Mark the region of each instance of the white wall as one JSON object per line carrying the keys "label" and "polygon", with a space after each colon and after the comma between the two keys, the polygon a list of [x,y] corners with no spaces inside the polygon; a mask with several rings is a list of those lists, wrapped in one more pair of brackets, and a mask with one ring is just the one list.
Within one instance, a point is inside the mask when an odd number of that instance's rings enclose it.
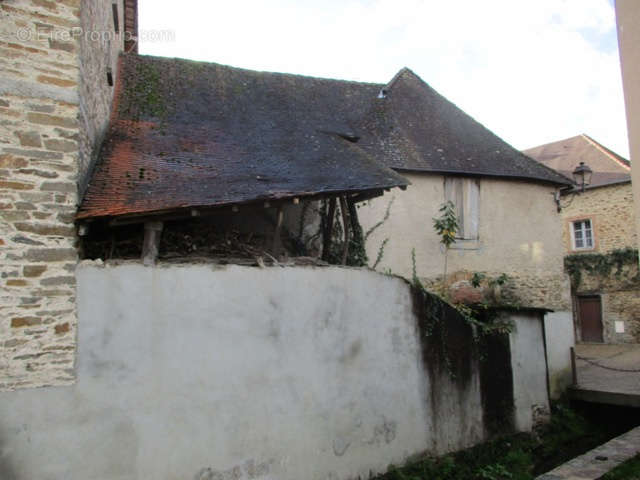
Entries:
{"label": "white wall", "polygon": [[[187,265],[146,268],[136,263],[108,266],[85,262],[77,268],[79,325],[76,385],[0,393],[0,477],[4,480],[62,479],[68,480],[199,479],[349,479],[384,471],[390,463],[401,463],[411,455],[427,450],[440,453],[469,446],[485,438],[477,364],[472,365],[470,379],[454,381],[426,369],[409,286],[404,280],[361,269],[297,267],[264,269],[234,266]],[[529,371],[524,387],[540,371]],[[530,412],[526,399],[516,405]],[[517,346],[527,350],[526,339]],[[519,371],[528,372],[529,361]]]}
{"label": "white wall", "polygon": [[572,376],[570,350],[575,344],[575,334],[572,312],[550,312],[545,315],[544,322],[546,334],[547,346],[547,357],[549,373],[549,383],[550,395],[552,399],[556,399],[560,397],[572,383]]}
{"label": "white wall", "polygon": [[510,336],[510,347],[511,351],[515,409],[515,422],[517,431],[530,431],[534,425],[534,407],[549,412],[549,400],[546,375],[546,367],[543,337],[543,327],[541,314],[537,312],[529,313],[524,312],[512,314],[513,330]]}

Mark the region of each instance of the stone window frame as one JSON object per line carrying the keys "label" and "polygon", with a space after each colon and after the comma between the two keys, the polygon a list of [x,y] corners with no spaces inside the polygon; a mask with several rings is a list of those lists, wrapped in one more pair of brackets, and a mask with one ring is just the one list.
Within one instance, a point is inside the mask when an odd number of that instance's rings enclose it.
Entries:
{"label": "stone window frame", "polygon": [[[598,237],[596,233],[596,222],[594,216],[586,216],[581,216],[567,219],[567,226],[569,233],[569,251],[578,253],[581,252],[592,252],[598,250]],[[579,222],[584,222],[589,220],[591,227],[591,246],[578,247],[576,246],[575,229],[575,224]]]}

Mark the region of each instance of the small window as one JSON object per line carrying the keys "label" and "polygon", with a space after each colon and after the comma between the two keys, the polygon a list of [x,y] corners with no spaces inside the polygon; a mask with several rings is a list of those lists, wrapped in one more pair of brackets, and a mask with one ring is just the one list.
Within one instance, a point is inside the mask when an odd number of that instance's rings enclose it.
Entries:
{"label": "small window", "polygon": [[591,220],[586,219],[572,222],[573,249],[575,250],[594,249],[594,242],[592,225]]}
{"label": "small window", "polygon": [[459,227],[456,237],[459,239],[472,240],[477,240],[479,236],[479,181],[475,179],[456,177],[447,177],[445,180],[445,201],[451,201],[455,206],[458,219]]}

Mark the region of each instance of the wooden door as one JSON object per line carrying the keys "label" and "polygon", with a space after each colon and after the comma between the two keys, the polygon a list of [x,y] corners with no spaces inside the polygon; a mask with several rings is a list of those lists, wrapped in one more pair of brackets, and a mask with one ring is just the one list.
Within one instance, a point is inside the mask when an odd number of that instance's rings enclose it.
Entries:
{"label": "wooden door", "polygon": [[601,300],[599,296],[589,296],[587,297],[578,297],[577,301],[578,305],[578,319],[581,331],[581,340],[584,342],[603,342],[602,310],[601,305]]}

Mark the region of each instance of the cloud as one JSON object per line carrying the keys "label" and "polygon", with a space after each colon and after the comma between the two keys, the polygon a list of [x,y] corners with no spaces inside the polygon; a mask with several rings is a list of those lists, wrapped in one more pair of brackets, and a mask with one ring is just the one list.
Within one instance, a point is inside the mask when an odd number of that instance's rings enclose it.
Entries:
{"label": "cloud", "polygon": [[619,61],[615,36],[615,18],[613,8],[607,0],[537,0],[533,2],[506,0],[460,0],[455,2],[406,0],[257,1],[201,2],[185,0],[178,5],[170,0],[140,0],[140,29],[171,29],[176,31],[176,42],[141,44],[142,53],[207,60],[246,68],[384,83],[403,66],[408,66],[441,93],[517,148],[525,148],[586,132],[622,155],[628,154]]}

